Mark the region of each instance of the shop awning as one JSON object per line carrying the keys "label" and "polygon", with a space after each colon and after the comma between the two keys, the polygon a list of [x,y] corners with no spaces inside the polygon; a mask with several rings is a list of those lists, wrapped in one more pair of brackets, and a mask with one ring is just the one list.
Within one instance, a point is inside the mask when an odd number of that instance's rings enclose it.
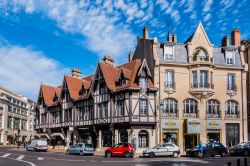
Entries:
{"label": "shop awning", "polygon": [[50,139],[49,135],[46,133],[42,133],[41,132],[40,137],[45,136],[46,136],[47,139]]}
{"label": "shop awning", "polygon": [[63,134],[61,133],[54,133],[50,135],[52,136],[50,137],[60,136],[64,141],[65,139],[65,138]]}

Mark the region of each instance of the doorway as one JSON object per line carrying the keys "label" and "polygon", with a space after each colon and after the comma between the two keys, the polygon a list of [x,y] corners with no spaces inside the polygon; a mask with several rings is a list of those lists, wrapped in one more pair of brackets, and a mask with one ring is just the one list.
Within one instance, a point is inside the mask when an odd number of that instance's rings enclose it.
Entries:
{"label": "doorway", "polygon": [[198,134],[186,134],[184,137],[184,144],[185,150],[192,148],[199,145],[199,143],[200,135]]}
{"label": "doorway", "polygon": [[126,130],[122,130],[121,132],[120,130],[120,142],[125,143],[129,142],[128,141],[128,132]]}

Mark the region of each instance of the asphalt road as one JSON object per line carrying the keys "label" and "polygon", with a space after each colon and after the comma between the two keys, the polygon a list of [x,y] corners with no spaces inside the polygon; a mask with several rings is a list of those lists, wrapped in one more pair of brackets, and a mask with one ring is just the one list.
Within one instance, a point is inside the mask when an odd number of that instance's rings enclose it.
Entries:
{"label": "asphalt road", "polygon": [[[170,157],[145,158],[133,158],[129,159],[121,158],[112,158],[108,159],[101,156],[86,156],[70,155],[66,155],[61,153],[45,152],[33,152],[29,151],[13,150],[14,149],[0,147],[0,166],[68,166],[66,165],[73,166],[80,166],[84,165],[89,166],[129,166],[158,166],[162,165],[167,166],[198,166],[202,165],[207,166],[227,166],[228,161],[232,162],[232,166],[236,166],[236,162],[237,158],[241,158],[241,166],[244,166],[243,162],[243,158],[237,157],[230,157],[230,156],[222,158],[223,157],[209,157],[205,159],[200,159],[185,157],[174,158]],[[248,165],[250,165],[250,158],[248,158]]]}

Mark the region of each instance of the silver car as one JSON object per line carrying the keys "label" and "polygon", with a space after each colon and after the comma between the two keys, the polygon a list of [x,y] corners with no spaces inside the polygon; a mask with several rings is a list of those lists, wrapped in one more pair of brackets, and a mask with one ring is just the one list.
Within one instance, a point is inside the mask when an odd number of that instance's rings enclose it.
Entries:
{"label": "silver car", "polygon": [[153,157],[158,156],[169,156],[178,157],[180,153],[180,148],[174,144],[168,143],[161,143],[163,144],[159,144],[153,148],[144,150],[143,152],[143,156]]}
{"label": "silver car", "polygon": [[93,155],[94,153],[94,149],[92,144],[84,143],[80,143],[76,144],[68,148],[66,152],[67,155],[74,154],[80,154],[81,156],[86,155]]}

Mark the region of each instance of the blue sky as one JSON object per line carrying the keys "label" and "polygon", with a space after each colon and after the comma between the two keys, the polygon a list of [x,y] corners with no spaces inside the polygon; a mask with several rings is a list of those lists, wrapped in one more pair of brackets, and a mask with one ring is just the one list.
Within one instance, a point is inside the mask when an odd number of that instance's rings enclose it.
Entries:
{"label": "blue sky", "polygon": [[194,31],[199,21],[201,21],[212,44],[216,46],[221,44],[221,38],[225,35],[229,35],[233,28],[240,28],[242,38],[250,38],[250,22],[248,17],[250,16],[250,0],[244,0],[240,1],[234,0],[178,0],[174,1],[166,0],[159,1],[151,0],[125,1],[121,0],[113,1],[108,1],[98,0],[96,1],[84,0],[2,0],[0,2],[0,85],[27,96],[35,100],[38,93],[39,86],[41,82],[54,85],[60,85],[64,74],[70,74],[70,69],[76,67],[80,69],[83,75],[88,75],[94,73],[97,61],[102,58],[104,54],[108,54],[114,58],[117,64],[126,62],[129,50],[134,50],[137,36],[142,34],[142,28],[148,25],[150,37],[157,37],[160,42],[166,40],[169,31],[177,35],[177,39],[179,43],[183,43]]}

